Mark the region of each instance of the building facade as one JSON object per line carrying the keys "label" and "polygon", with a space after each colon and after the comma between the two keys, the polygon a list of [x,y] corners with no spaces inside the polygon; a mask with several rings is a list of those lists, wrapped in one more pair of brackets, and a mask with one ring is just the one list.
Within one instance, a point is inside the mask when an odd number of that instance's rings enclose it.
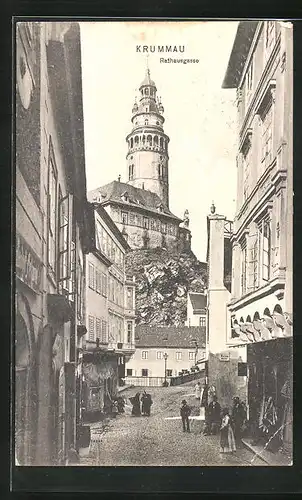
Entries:
{"label": "building facade", "polygon": [[[250,416],[259,435],[272,436],[278,424],[283,430],[276,440],[286,448],[291,450],[291,400],[292,370],[292,229],[293,200],[292,165],[293,160],[292,145],[293,81],[293,36],[291,22],[267,21],[240,22],[223,84],[223,88],[233,88],[237,90],[237,101],[239,130],[237,164],[237,205],[232,237],[233,251],[232,292],[228,307],[232,322],[228,340],[229,344],[247,345],[247,356],[249,383],[249,406]],[[268,401],[276,416],[276,422],[265,430],[263,422],[267,415]]]}
{"label": "building facade", "polygon": [[207,297],[204,293],[188,292],[187,295],[187,319],[185,323],[186,326],[193,326],[206,327],[207,313]]}
{"label": "building facade", "polygon": [[76,448],[78,402],[76,397],[77,359],[77,348],[85,323],[84,279],[85,257],[89,249],[89,222],[85,172],[82,103],[80,33],[78,23],[57,23],[17,22],[16,37],[17,42],[16,63],[16,266],[15,337],[15,460],[21,465],[57,465],[65,463],[70,448]]}
{"label": "building facade", "polygon": [[[133,356],[126,365],[126,383],[132,385],[140,385],[161,386],[165,380],[169,381],[172,377],[176,377],[184,370],[190,371],[193,366],[199,365],[205,361],[205,327],[147,327],[137,326],[135,335],[136,339],[136,349]],[[165,354],[167,357],[165,361]]]}
{"label": "building facade", "polygon": [[189,227],[189,215],[186,209],[183,219],[175,216],[169,209],[169,160],[168,149],[169,137],[165,134],[163,126],[165,120],[163,116],[164,110],[162,103],[157,97],[157,89],[148,69],[145,77],[139,88],[140,95],[138,104],[135,100],[132,112],[132,130],[126,138],[128,149],[126,158],[127,174],[127,182],[114,181],[107,185],[94,190],[89,193],[89,201],[102,203],[132,248],[153,248],[160,247],[184,251],[191,249],[191,233]]}
{"label": "building facade", "polygon": [[87,332],[86,337],[83,341],[83,360],[82,373],[83,377],[82,396],[84,410],[86,414],[97,411],[105,411],[110,408],[110,404],[117,393],[118,386],[122,384],[125,377],[125,364],[130,358],[135,350],[135,281],[125,276],[125,253],[131,249],[118,229],[102,206],[98,204],[90,207],[93,211],[95,223],[95,238],[93,251],[88,255],[86,262],[86,299],[87,307],[86,322]]}

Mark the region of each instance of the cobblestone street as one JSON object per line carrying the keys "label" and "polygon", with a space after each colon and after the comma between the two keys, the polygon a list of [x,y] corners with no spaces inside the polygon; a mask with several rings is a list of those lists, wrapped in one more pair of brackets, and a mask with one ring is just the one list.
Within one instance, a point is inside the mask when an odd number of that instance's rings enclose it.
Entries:
{"label": "cobblestone street", "polygon": [[195,402],[192,386],[182,386],[180,387],[156,388],[145,388],[153,397],[153,404],[150,417],[132,417],[130,404],[128,398],[134,395],[138,390],[142,392],[143,388],[132,388],[124,391],[123,395],[126,400],[125,414],[117,416],[116,420],[110,420],[104,430],[99,436],[99,441],[94,440],[97,432],[100,428],[100,424],[93,424],[91,428],[93,442],[88,456],[82,458],[81,465],[118,466],[234,466],[265,465],[263,461],[254,458],[253,454],[245,448],[241,448],[231,455],[223,455],[219,453],[219,436],[204,436],[201,431],[202,421],[191,421],[191,433],[183,433],[182,424],[179,418],[179,409],[182,399],[186,399],[189,405],[194,406]]}

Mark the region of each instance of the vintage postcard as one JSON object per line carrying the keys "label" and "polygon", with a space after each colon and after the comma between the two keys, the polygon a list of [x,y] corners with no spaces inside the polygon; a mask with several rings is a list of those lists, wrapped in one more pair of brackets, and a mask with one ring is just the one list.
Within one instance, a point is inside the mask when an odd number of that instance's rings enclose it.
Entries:
{"label": "vintage postcard", "polygon": [[16,22],[15,108],[16,228],[15,311],[14,344],[15,348],[14,459],[16,466],[273,466],[292,465],[292,360],[293,338],[292,273],[293,161],[293,24],[276,20],[238,21],[33,21]]}

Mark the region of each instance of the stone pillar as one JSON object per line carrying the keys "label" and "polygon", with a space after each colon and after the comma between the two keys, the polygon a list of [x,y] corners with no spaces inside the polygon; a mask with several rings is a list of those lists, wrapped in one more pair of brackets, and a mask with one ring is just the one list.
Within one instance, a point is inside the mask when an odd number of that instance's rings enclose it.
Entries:
{"label": "stone pillar", "polygon": [[216,353],[225,349],[227,337],[227,303],[230,298],[230,294],[224,285],[224,231],[225,217],[214,213],[208,217],[209,225],[209,240],[208,267],[209,271],[208,284],[208,299],[209,321],[208,327],[209,343],[209,352]]}

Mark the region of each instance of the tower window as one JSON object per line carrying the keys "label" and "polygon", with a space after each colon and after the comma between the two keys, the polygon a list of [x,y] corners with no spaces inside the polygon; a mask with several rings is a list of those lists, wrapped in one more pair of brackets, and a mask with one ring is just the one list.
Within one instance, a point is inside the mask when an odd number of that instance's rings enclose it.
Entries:
{"label": "tower window", "polygon": [[149,220],[146,216],[145,218],[144,216],[143,221],[144,228],[148,229],[149,227]]}
{"label": "tower window", "polygon": [[160,147],[163,148],[164,146],[164,142],[162,136],[160,139]]}
{"label": "tower window", "polygon": [[158,121],[156,121],[156,125],[160,125],[160,122]]}
{"label": "tower window", "polygon": [[148,112],[148,108],[146,106],[146,112]]}
{"label": "tower window", "polygon": [[[133,148],[133,138],[131,138],[130,141],[130,148]],[[132,160],[132,157],[131,158]]]}
{"label": "tower window", "polygon": [[145,90],[145,94],[148,95],[149,95],[149,90],[147,87]]}

